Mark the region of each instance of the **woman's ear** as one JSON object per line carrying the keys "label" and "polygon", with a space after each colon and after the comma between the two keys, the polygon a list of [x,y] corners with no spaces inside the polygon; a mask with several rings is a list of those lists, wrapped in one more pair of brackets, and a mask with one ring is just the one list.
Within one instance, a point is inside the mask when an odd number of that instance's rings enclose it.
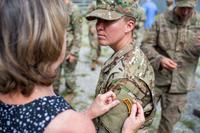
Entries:
{"label": "woman's ear", "polygon": [[127,23],[125,31],[126,33],[130,32],[135,28],[135,24],[136,24],[134,20],[131,19],[126,22]]}

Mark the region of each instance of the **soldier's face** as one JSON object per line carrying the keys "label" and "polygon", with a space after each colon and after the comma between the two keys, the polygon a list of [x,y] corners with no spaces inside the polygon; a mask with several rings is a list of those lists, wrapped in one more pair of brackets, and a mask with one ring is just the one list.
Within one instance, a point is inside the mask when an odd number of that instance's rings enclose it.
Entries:
{"label": "soldier's face", "polygon": [[123,20],[125,19],[120,18],[122,19],[109,21],[108,20],[98,19],[97,20],[96,26],[98,39],[100,45],[108,46],[108,45],[115,50],[114,46],[115,48],[118,45],[125,35],[124,28],[125,30],[126,22]]}
{"label": "soldier's face", "polygon": [[181,20],[186,20],[192,15],[193,9],[194,8],[188,7],[177,7],[175,11],[177,15],[178,15]]}

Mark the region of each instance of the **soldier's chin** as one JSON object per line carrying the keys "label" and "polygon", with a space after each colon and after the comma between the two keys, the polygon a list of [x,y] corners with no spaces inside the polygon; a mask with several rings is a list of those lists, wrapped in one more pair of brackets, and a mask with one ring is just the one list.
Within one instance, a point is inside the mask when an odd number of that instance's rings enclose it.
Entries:
{"label": "soldier's chin", "polygon": [[99,41],[99,45],[104,46],[108,46],[108,43]]}

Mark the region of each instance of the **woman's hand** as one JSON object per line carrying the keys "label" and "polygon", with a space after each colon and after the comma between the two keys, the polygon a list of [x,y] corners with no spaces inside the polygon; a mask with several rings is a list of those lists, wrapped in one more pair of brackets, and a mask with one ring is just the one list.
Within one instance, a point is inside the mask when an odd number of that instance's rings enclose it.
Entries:
{"label": "woman's hand", "polygon": [[112,108],[121,102],[120,101],[116,99],[116,96],[114,92],[110,91],[109,91],[104,94],[100,94],[97,96],[92,104],[84,113],[92,119],[102,115],[107,112]]}
{"label": "woman's hand", "polygon": [[122,133],[136,133],[138,129],[142,126],[143,123],[144,125],[145,119],[143,109],[141,105],[137,102],[134,104],[133,104],[130,116],[125,120],[122,130]]}

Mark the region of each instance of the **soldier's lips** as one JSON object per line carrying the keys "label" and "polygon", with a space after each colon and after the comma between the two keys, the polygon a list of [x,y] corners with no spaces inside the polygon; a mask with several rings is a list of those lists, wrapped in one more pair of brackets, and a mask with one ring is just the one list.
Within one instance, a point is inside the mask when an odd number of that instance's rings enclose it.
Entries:
{"label": "soldier's lips", "polygon": [[105,39],[106,38],[105,35],[99,34],[98,35],[98,39]]}

